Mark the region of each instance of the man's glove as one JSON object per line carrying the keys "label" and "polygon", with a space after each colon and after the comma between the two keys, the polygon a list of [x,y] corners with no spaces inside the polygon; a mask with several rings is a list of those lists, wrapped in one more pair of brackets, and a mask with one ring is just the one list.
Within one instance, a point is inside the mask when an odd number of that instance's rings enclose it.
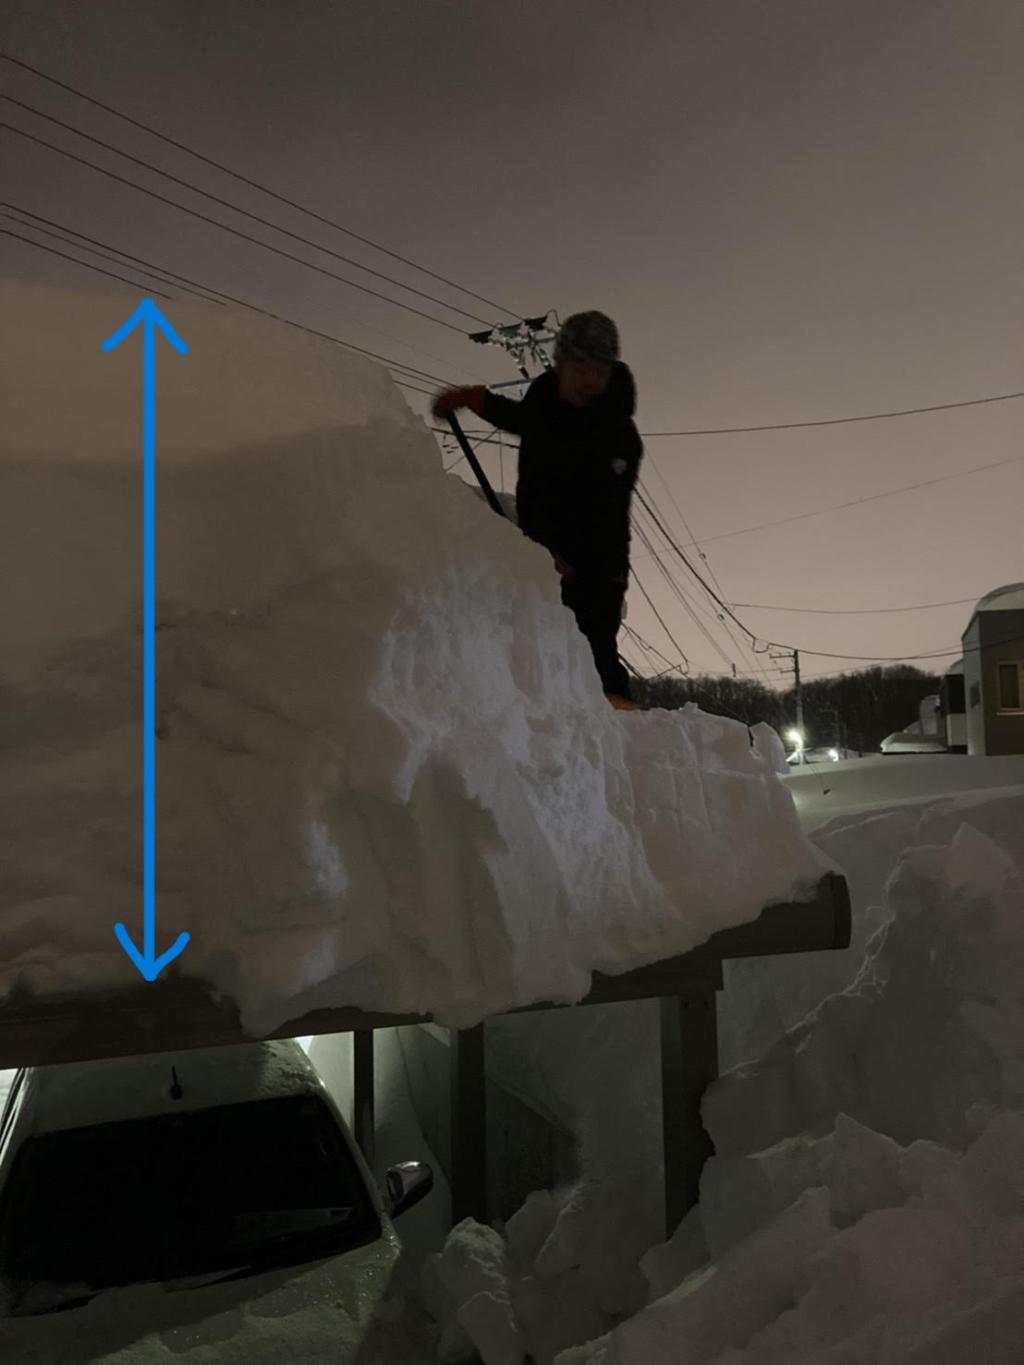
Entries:
{"label": "man's glove", "polygon": [[483,403],[487,392],[486,387],[480,386],[453,388],[444,390],[435,395],[432,406],[433,416],[437,419],[442,419],[461,408],[468,408],[478,416],[482,416]]}
{"label": "man's glove", "polygon": [[560,556],[554,555],[554,564],[563,584],[566,585],[571,584],[575,577],[575,571],[573,567],[565,562]]}

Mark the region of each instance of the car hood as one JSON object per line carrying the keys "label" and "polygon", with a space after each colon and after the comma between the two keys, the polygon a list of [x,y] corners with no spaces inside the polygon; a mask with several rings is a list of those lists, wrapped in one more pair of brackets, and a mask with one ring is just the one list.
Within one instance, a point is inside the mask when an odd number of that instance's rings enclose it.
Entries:
{"label": "car hood", "polygon": [[112,1365],[142,1365],[180,1356],[197,1365],[265,1365],[286,1360],[343,1365],[358,1358],[359,1365],[402,1361],[396,1338],[399,1304],[391,1304],[391,1278],[401,1250],[397,1237],[390,1230],[374,1243],[320,1262],[265,1271],[234,1280],[137,1286],[107,1292],[76,1308],[0,1322],[0,1358],[49,1365],[67,1365],[86,1358]]}

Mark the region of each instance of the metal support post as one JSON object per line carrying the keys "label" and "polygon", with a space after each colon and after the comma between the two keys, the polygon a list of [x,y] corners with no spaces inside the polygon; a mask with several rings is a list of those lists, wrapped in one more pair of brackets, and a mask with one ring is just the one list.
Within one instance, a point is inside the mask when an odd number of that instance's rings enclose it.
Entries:
{"label": "metal support post", "polygon": [[474,1028],[449,1032],[451,1089],[451,1219],[453,1227],[468,1216],[486,1223],[488,1211],[487,1186],[486,1114],[484,1027],[482,1023]]}
{"label": "metal support post", "polygon": [[718,1076],[717,1015],[716,995],[722,980],[719,972],[717,982],[713,976],[695,978],[683,994],[661,999],[661,1039],[666,1235],[670,1237],[687,1212],[698,1202],[700,1178],[704,1163],[715,1149],[701,1121],[701,1101],[705,1090]]}
{"label": "metal support post", "polygon": [[375,1157],[375,1095],[374,1032],[371,1028],[352,1031],[353,1049],[353,1128],[354,1136],[366,1162],[372,1169]]}

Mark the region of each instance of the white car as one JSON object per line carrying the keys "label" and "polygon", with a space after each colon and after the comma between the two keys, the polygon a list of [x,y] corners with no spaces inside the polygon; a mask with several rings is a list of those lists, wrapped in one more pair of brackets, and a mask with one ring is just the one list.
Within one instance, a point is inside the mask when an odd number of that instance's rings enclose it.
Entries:
{"label": "white car", "polygon": [[881,754],[916,754],[945,753],[949,751],[945,740],[937,736],[926,735],[912,731],[890,733],[879,745]]}
{"label": "white car", "polygon": [[266,1361],[282,1357],[282,1330],[297,1359],[329,1358],[301,1348],[301,1330],[331,1343],[330,1360],[368,1359],[363,1338],[383,1297],[402,1247],[390,1220],[428,1194],[434,1180],[429,1167],[416,1161],[389,1168],[384,1200],[329,1091],[297,1042],[277,1041],[78,1064],[23,1069],[17,1072],[0,1119],[0,1294],[0,1355],[13,1360],[19,1332],[36,1347],[51,1324],[76,1336],[81,1361],[154,1333],[175,1350],[208,1336],[226,1348],[216,1359]]}
{"label": "white car", "polygon": [[795,750],[788,755],[786,761],[788,765],[797,767],[803,765],[832,762],[836,762],[843,758],[849,757],[851,751],[834,747],[815,747],[805,750]]}

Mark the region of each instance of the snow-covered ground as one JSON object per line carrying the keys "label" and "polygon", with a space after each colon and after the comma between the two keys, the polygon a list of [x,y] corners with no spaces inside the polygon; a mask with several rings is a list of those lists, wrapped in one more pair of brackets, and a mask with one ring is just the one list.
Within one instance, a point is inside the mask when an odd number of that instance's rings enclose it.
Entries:
{"label": "snow-covered ground", "polygon": [[545,1365],[840,1365],[1021,1365],[1024,1337],[1024,759],[937,759],[931,755],[834,765],[825,773],[794,775],[800,808],[820,847],[844,869],[852,886],[859,950],[790,961],[740,964],[722,1000],[723,1015],[744,1014],[750,1060],[726,1073],[705,1097],[704,1118],[717,1150],[705,1169],[700,1202],[666,1245],[656,1236],[660,1191],[655,1018],[637,1007],[529,1020],[529,1052],[510,1046],[501,1058],[524,1084],[535,1065],[545,1103],[558,1093],[581,1138],[583,1175],[575,1188],[535,1195],[501,1233],[464,1223],[425,1270],[426,1294],[445,1324],[449,1343],[473,1339],[488,1365],[521,1360],[525,1349]]}
{"label": "snow-covered ground", "polygon": [[947,804],[960,794],[971,805],[975,793],[990,793],[1003,788],[1014,790],[1021,785],[1021,758],[1013,755],[984,757],[950,754],[919,755],[871,755],[803,769],[791,769],[785,778],[805,828],[812,832],[836,817],[939,802]]}
{"label": "snow-covered ground", "polygon": [[[437,444],[381,367],[338,346],[232,309],[175,300],[166,309],[190,354],[158,349],[157,458],[157,888],[159,949],[186,929],[192,937],[179,966],[236,999],[255,1033],[325,1004],[425,1013],[458,1025],[532,999],[580,999],[594,969],[617,970],[687,948],[815,880],[821,870],[776,773],[777,747],[738,724],[697,713],[618,713],[603,700],[587,646],[560,602],[549,556],[442,471]],[[124,291],[78,291],[9,280],[0,284],[3,368],[0,378],[0,705],[0,991],[93,991],[138,981],[112,930],[141,920],[140,346],[99,350],[134,305]]]}

